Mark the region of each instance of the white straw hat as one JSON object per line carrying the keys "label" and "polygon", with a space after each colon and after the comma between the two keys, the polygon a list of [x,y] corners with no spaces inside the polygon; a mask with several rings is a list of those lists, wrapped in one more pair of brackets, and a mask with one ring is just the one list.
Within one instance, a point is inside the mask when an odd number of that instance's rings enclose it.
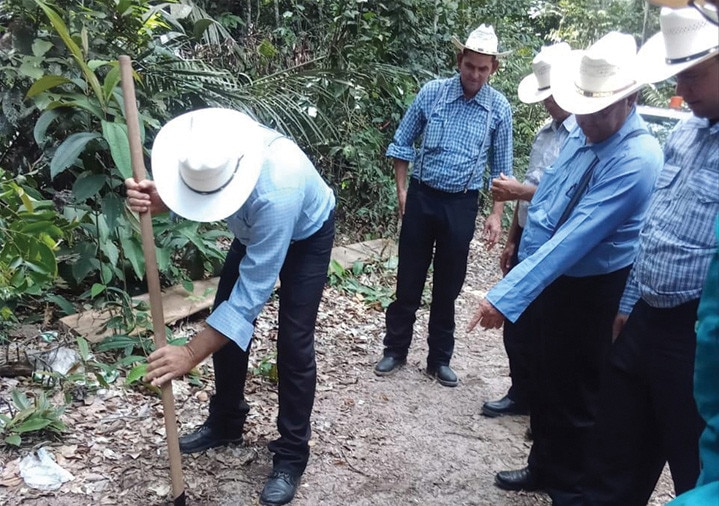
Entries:
{"label": "white straw hat", "polygon": [[153,144],[151,163],[153,177],[159,194],[166,205],[177,214],[193,221],[206,222],[217,221],[228,217],[240,208],[255,187],[264,159],[265,144],[263,140],[266,130],[249,116],[238,111],[218,108],[209,108],[186,113],[171,120],[159,132]]}
{"label": "white straw hat", "polygon": [[719,54],[719,28],[708,21],[694,8],[673,9],[663,8],[660,14],[660,23],[661,31],[649,39],[639,51],[638,58],[647,82],[660,82],[714,56]]}
{"label": "white straw hat", "polygon": [[523,78],[518,87],[517,93],[519,98],[522,102],[530,104],[542,101],[551,96],[550,79],[550,70],[553,62],[557,61],[562,58],[568,56],[571,50],[570,46],[565,41],[557,44],[542,47],[540,51],[535,57],[532,63],[532,73]]}
{"label": "white straw hat", "polygon": [[636,43],[633,36],[617,32],[610,32],[584,51],[571,51],[567,56],[554,64],[551,69],[551,89],[554,100],[563,109],[574,114],[591,114],[599,111],[634,93],[644,85],[644,81],[639,77],[636,55]]}
{"label": "white straw hat", "polygon": [[478,53],[496,56],[504,56],[511,53],[511,51],[498,52],[498,39],[494,31],[493,26],[483,24],[471,32],[464,45],[456,36],[452,36],[452,43],[461,51],[467,49]]}

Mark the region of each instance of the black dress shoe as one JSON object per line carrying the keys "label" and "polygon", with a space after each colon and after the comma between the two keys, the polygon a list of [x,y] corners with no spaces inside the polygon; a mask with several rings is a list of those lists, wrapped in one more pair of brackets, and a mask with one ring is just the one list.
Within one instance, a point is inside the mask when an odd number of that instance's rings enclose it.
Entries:
{"label": "black dress shoe", "polygon": [[377,363],[374,369],[375,374],[382,376],[387,376],[393,374],[399,370],[402,366],[406,364],[406,359],[400,359],[395,357],[389,356],[385,356]]}
{"label": "black dress shoe", "polygon": [[444,386],[451,387],[456,387],[458,384],[458,379],[456,375],[452,369],[447,365],[441,365],[439,366],[428,366],[426,370],[426,374],[432,378],[436,378],[439,383]]}
{"label": "black dress shoe", "polygon": [[517,470],[502,471],[496,474],[495,479],[496,486],[504,490],[517,491],[523,490],[528,491],[538,490],[540,487],[535,478],[527,466],[525,468]]}
{"label": "black dress shoe", "polygon": [[482,407],[482,414],[488,417],[497,417],[507,415],[529,415],[529,409],[524,405],[517,403],[507,396],[505,396],[498,400],[485,402]]}
{"label": "black dress shoe", "polygon": [[286,504],[293,500],[299,481],[299,477],[287,472],[281,471],[273,471],[263,489],[260,496],[260,504],[267,506],[278,506]]}
{"label": "black dress shoe", "polygon": [[242,443],[242,431],[234,432],[230,432],[219,429],[205,422],[193,432],[179,438],[179,445],[181,453],[187,454],[200,452],[214,447],[227,445],[233,443],[238,444]]}

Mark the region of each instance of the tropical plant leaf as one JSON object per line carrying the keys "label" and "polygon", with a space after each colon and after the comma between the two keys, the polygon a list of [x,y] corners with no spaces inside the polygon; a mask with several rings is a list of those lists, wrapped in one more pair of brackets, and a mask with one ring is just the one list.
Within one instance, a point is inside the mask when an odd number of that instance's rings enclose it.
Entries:
{"label": "tropical plant leaf", "polygon": [[41,78],[33,83],[26,95],[26,98],[31,98],[49,89],[63,84],[72,83],[72,81],[64,76],[50,75]]}
{"label": "tropical plant leaf", "polygon": [[51,178],[55,178],[59,174],[75,163],[79,156],[85,149],[88,143],[96,139],[102,138],[101,135],[95,132],[80,132],[69,135],[58,148],[51,162],[50,166]]}
{"label": "tropical plant leaf", "polygon": [[132,171],[131,158],[127,126],[124,124],[102,120],[102,127],[103,135],[110,148],[110,152],[116,167],[120,173],[123,179],[132,178]]}

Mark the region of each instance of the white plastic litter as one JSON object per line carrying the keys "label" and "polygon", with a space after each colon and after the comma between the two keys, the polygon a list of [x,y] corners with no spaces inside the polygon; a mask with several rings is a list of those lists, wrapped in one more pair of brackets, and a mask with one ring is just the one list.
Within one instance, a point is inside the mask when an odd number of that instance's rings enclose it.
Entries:
{"label": "white plastic litter", "polygon": [[32,453],[23,458],[19,464],[20,474],[26,485],[32,488],[45,491],[54,490],[60,488],[63,483],[74,479],[74,476],[56,463],[52,455],[44,448],[40,448],[36,454]]}

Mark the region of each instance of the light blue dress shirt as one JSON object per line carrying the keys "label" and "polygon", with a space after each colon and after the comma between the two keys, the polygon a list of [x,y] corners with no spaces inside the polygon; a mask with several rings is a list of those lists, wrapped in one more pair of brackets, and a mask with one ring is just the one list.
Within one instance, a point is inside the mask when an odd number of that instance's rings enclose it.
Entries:
{"label": "light blue dress shirt", "polygon": [[711,127],[707,119],[692,116],[678,125],[666,140],[664,167],[657,180],[646,221],[641,231],[638,254],[618,310],[628,315],[640,296],[652,307],[663,308],[674,307],[700,297],[704,281],[711,258],[717,247],[717,240],[713,232],[712,224],[719,210],[719,122]]}
{"label": "light blue dress shirt", "polygon": [[[590,144],[578,126],[571,132],[554,165],[546,169],[541,182],[529,206],[527,225],[522,235],[519,252],[520,263],[489,291],[487,298],[505,317],[514,322],[543,289],[562,275],[581,277],[611,273],[632,263],[642,221],[656,177],[662,165],[662,152],[656,139],[648,134],[637,136],[625,141],[626,136],[639,129],[646,129],[644,122],[633,109],[620,130],[601,143]],[[599,159],[586,190],[567,220],[555,233],[557,223],[587,167],[591,164],[595,156]]]}
{"label": "light blue dress shirt", "polygon": [[[386,156],[413,162],[412,176],[433,188],[452,193],[489,187],[490,179],[484,179],[486,165],[490,159],[491,178],[499,177],[500,172],[511,177],[513,164],[512,115],[510,105],[503,95],[486,83],[470,101],[464,98],[460,79],[457,75],[451,78],[433,80],[423,86],[403,118],[387,151]],[[418,149],[414,147],[421,134],[422,140]],[[486,142],[487,123],[490,129],[490,135]]]}
{"label": "light blue dress shirt", "polygon": [[335,198],[332,191],[322,179],[311,162],[295,143],[267,129],[269,147],[255,188],[240,209],[227,219],[228,228],[246,248],[246,254],[239,265],[239,278],[228,300],[220,304],[206,320],[209,325],[239,345],[243,350],[247,349],[254,329],[253,323],[271,294],[283,264],[291,242],[306,239],[319,230],[330,215],[335,206]]}
{"label": "light blue dress shirt", "polygon": [[[553,164],[569,134],[577,124],[575,115],[569,115],[560,125],[554,120],[548,121],[539,131],[535,137],[530,153],[528,166],[523,183],[538,186],[545,169]],[[523,229],[526,225],[529,201],[525,200],[519,200],[517,213],[518,225]]]}

